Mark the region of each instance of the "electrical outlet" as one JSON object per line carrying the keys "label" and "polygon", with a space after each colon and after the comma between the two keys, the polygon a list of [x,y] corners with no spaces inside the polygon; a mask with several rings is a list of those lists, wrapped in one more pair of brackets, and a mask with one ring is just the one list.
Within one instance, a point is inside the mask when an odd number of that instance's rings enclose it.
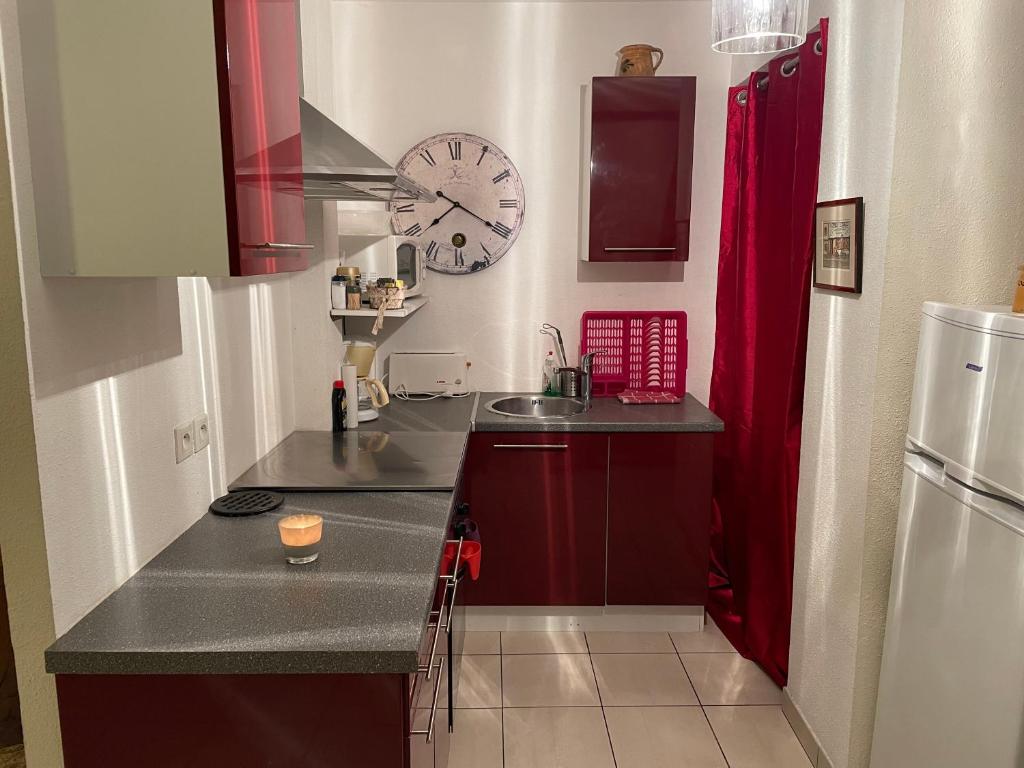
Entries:
{"label": "electrical outlet", "polygon": [[193,455],[195,450],[194,427],[194,422],[188,422],[175,427],[174,432],[175,454],[177,463],[181,463]]}
{"label": "electrical outlet", "polygon": [[193,422],[193,431],[195,451],[197,453],[208,447],[210,443],[210,435],[208,415],[204,413],[196,417]]}

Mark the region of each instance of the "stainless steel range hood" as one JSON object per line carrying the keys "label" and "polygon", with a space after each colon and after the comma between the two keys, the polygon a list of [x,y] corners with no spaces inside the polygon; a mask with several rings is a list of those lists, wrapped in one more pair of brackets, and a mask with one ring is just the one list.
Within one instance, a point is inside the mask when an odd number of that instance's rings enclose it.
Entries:
{"label": "stainless steel range hood", "polygon": [[432,201],[437,198],[434,194],[399,173],[388,163],[304,99],[300,99],[301,135],[302,141],[304,197],[308,199],[324,200],[367,201],[417,200]]}

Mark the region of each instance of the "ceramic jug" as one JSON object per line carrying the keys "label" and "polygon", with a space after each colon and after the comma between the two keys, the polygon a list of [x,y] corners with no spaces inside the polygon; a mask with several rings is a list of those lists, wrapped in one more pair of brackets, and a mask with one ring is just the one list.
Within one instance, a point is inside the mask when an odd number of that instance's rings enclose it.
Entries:
{"label": "ceramic jug", "polygon": [[[624,47],[618,51],[617,76],[653,76],[662,63],[664,54],[660,48],[645,44],[632,44]],[[655,64],[655,53],[658,57]]]}

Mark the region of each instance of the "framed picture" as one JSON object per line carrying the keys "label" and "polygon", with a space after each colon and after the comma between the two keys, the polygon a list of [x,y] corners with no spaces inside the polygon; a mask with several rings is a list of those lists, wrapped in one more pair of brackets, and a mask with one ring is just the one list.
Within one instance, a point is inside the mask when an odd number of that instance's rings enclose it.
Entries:
{"label": "framed picture", "polygon": [[815,227],[815,253],[813,287],[860,294],[862,290],[863,246],[863,198],[859,197],[818,203],[816,208]]}

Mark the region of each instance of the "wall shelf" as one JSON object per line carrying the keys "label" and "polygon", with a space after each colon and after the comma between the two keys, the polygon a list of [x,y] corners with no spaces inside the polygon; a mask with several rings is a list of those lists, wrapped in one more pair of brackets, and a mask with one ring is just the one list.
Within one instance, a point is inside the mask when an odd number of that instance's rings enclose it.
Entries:
{"label": "wall shelf", "polygon": [[[409,316],[424,306],[430,300],[425,296],[417,296],[406,298],[402,309],[385,311],[385,318],[403,318]],[[333,318],[343,318],[360,317],[373,318],[377,316],[378,311],[373,309],[363,308],[357,310],[337,309],[332,308],[329,315]]]}

